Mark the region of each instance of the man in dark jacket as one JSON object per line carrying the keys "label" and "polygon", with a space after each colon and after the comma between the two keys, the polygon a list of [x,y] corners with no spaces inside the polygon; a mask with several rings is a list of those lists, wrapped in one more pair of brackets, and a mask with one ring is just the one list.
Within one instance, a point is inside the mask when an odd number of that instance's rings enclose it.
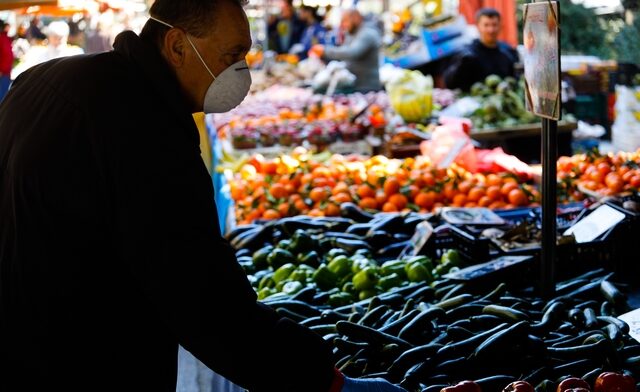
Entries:
{"label": "man in dark jacket", "polygon": [[293,46],[300,43],[306,26],[302,20],[297,17],[292,0],[280,0],[280,14],[272,17],[267,26],[268,40],[268,49],[274,51],[279,54],[285,54],[290,52]]}
{"label": "man in dark jacket", "polygon": [[318,335],[256,302],[256,295],[219,230],[211,179],[200,156],[198,132],[191,113],[225,111],[242,102],[251,81],[244,58],[251,45],[248,21],[238,0],[156,0],[140,37],[129,31],[118,36],[111,52],[62,58],[43,63],[21,74],[0,106],[0,391],[175,391],[178,344],[182,345],[213,370],[252,392],[259,391],[396,391],[396,387],[380,380],[363,383],[342,376],[333,366],[331,348]]}
{"label": "man in dark jacket", "polygon": [[519,60],[517,51],[505,43],[498,40],[501,28],[501,17],[497,10],[490,8],[482,8],[476,15],[476,22],[480,38],[475,40],[454,57],[453,61],[444,74],[445,83],[448,88],[454,89],[458,88],[468,92],[474,83],[483,81],[487,76],[494,74],[501,77],[514,76],[514,66]]}

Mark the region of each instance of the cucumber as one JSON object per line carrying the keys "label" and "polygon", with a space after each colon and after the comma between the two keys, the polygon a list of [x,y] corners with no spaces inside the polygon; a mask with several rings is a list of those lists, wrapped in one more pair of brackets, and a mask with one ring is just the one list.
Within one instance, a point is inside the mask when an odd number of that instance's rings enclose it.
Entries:
{"label": "cucumber", "polygon": [[449,325],[448,328],[453,327],[461,327],[470,330],[472,326],[471,321],[467,319],[461,319],[459,320],[454,322]]}
{"label": "cucumber", "polygon": [[603,280],[600,284],[600,290],[603,295],[609,303],[616,307],[623,305],[626,305],[626,297],[614,284],[607,280]]}
{"label": "cucumber", "polygon": [[[590,337],[595,335],[599,336],[604,337],[604,332],[597,330],[593,330],[595,331],[590,331],[560,342],[550,344],[550,347],[558,348],[567,347],[572,347],[578,344],[585,345],[584,341]],[[547,345],[551,342],[547,341]]]}
{"label": "cucumber", "polygon": [[569,311],[568,316],[570,320],[575,326],[579,328],[584,326],[584,323],[585,319],[584,314],[580,309],[574,308]]}
{"label": "cucumber", "polygon": [[501,355],[501,352],[505,351],[506,347],[513,345],[524,340],[527,336],[530,326],[527,321],[522,321],[513,325],[506,329],[501,330],[484,340],[473,352],[472,356],[480,360],[495,358],[496,355]]}
{"label": "cucumber", "polygon": [[591,300],[576,305],[575,308],[579,309],[584,311],[584,309],[589,308],[595,309],[598,308],[599,304],[597,301]]}
{"label": "cucumber", "polygon": [[603,367],[597,367],[590,371],[589,371],[582,376],[581,379],[585,381],[590,385],[594,385],[597,378],[604,371]]}
{"label": "cucumber", "polygon": [[531,373],[522,379],[525,381],[533,385],[536,385],[546,378],[548,378],[551,372],[549,367],[545,366],[544,366],[535,370]]}
{"label": "cucumber", "polygon": [[421,392],[439,392],[443,389],[449,386],[449,384],[436,384],[429,386],[421,390]]}
{"label": "cucumber", "polygon": [[610,324],[612,323],[605,325],[607,326],[602,329],[604,330],[611,341],[617,344],[618,343],[622,340],[623,336],[623,334],[616,324]]}
{"label": "cucumber", "polygon": [[358,324],[371,327],[386,313],[389,308],[387,305],[380,305],[368,312],[359,320]]}
{"label": "cucumber", "polygon": [[307,319],[307,317],[294,312],[289,310],[286,308],[277,308],[276,311],[280,316],[288,318],[296,322],[301,322]]}
{"label": "cucumber", "polygon": [[338,338],[339,339],[334,339],[333,343],[336,348],[342,353],[354,354],[361,350],[366,349],[372,349],[372,347],[369,343],[361,342],[354,342],[349,340]]}
{"label": "cucumber", "polygon": [[622,333],[626,335],[630,332],[630,328],[628,324],[626,322],[615,317],[607,316],[599,316],[598,315],[597,320],[603,323],[614,324],[619,328]]}
{"label": "cucumber", "polygon": [[281,308],[285,308],[290,311],[297,313],[306,317],[310,317],[319,316],[322,312],[317,308],[309,305],[304,302],[292,300],[281,300],[269,301],[267,300],[263,302],[269,306],[275,309]]}
{"label": "cucumber", "polygon": [[434,289],[428,286],[424,287],[423,287],[416,290],[412,293],[406,296],[406,299],[411,299],[417,301],[415,302],[424,301],[430,301],[434,299],[435,293]]}
{"label": "cucumber", "polygon": [[421,313],[418,309],[413,309],[408,313],[404,316],[389,324],[379,329],[382,332],[387,333],[393,335],[397,335],[402,329],[407,324]]}
{"label": "cucumber", "polygon": [[314,297],[317,292],[316,288],[312,286],[307,286],[309,287],[304,288],[295,294],[290,298],[293,300],[300,301],[310,303],[308,302],[312,302]]}
{"label": "cucumber", "polygon": [[583,310],[583,313],[585,317],[585,321],[584,324],[586,329],[590,329],[596,327],[598,323],[596,312],[591,308],[589,307]]}
{"label": "cucumber", "polygon": [[442,309],[446,311],[462,305],[469,302],[473,300],[473,296],[470,294],[462,294],[457,296],[440,302],[434,305],[434,306]]}
{"label": "cucumber", "polygon": [[321,335],[325,335],[330,333],[334,333],[338,330],[336,330],[336,325],[334,324],[323,324],[319,325],[316,325],[309,327],[309,329]]}
{"label": "cucumber", "polygon": [[465,340],[443,346],[437,353],[438,358],[445,358],[447,359],[462,355],[468,355],[470,351],[474,349],[485,340],[509,325],[504,323],[503,323],[483,333],[478,334]]}
{"label": "cucumber", "polygon": [[601,355],[606,352],[609,344],[605,339],[592,344],[570,347],[548,347],[547,352],[550,357],[565,360],[577,360],[583,358],[597,358]]}
{"label": "cucumber", "polygon": [[500,283],[493,291],[481,298],[483,300],[485,300],[494,301],[505,293],[507,289],[507,285],[504,283]]}
{"label": "cucumber", "polygon": [[550,306],[544,314],[541,321],[530,326],[533,332],[545,332],[556,326],[561,320],[565,310],[565,305],[561,302],[556,302]]}
{"label": "cucumber", "polygon": [[553,371],[556,377],[559,377],[567,375],[582,374],[592,369],[596,364],[595,359],[582,359],[572,362],[568,363],[555,367]]}
{"label": "cucumber", "polygon": [[556,295],[564,295],[569,293],[584,285],[585,284],[589,283],[589,279],[577,279],[569,282],[556,285]]}
{"label": "cucumber", "polygon": [[448,336],[449,336],[452,341],[457,342],[465,340],[473,336],[475,334],[474,333],[464,328],[455,326],[449,326],[446,331]]}
{"label": "cucumber", "polygon": [[504,322],[502,318],[495,316],[482,314],[484,315],[473,316],[469,318],[469,320],[474,329],[481,329],[485,330],[489,328],[492,328]]}
{"label": "cucumber", "polygon": [[465,289],[466,285],[465,283],[461,283],[456,285],[443,296],[439,299],[442,301],[445,301],[451,298],[455,295],[461,292]]}
{"label": "cucumber", "polygon": [[472,303],[470,304],[465,304],[452,309],[446,312],[447,319],[452,320],[459,320],[463,319],[467,320],[469,317],[483,314],[484,305]]}
{"label": "cucumber", "polygon": [[346,321],[339,321],[336,325],[338,332],[351,338],[359,342],[366,342],[383,345],[393,343],[397,344],[401,349],[406,350],[415,346],[402,339],[379,331],[372,328]]}
{"label": "cucumber", "polygon": [[600,308],[600,315],[603,316],[613,316],[613,308],[612,304],[607,301],[603,301]]}
{"label": "cucumber", "polygon": [[388,372],[400,373],[404,374],[408,369],[417,364],[425,361],[437,353],[443,346],[439,344],[430,343],[425,345],[415,347],[402,353],[391,365]]}
{"label": "cucumber", "polygon": [[511,383],[517,380],[515,377],[506,375],[496,375],[494,376],[488,377],[476,380],[475,381],[480,387],[482,391],[499,391]]}
{"label": "cucumber", "polygon": [[496,305],[488,305],[483,308],[483,314],[493,315],[509,320],[516,322],[525,321],[530,318],[523,312],[507,307]]}
{"label": "cucumber", "polygon": [[442,315],[442,309],[438,308],[430,308],[415,317],[402,328],[398,334],[399,338],[410,342],[415,341],[420,336],[433,331],[433,327],[432,320]]}

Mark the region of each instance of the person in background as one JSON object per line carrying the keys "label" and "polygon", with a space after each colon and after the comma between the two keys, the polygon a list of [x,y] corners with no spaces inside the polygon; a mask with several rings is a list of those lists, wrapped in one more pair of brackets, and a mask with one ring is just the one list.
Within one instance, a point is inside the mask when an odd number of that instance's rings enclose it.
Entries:
{"label": "person in background", "polygon": [[9,89],[11,82],[11,72],[14,60],[14,56],[12,46],[12,40],[9,38],[8,33],[9,25],[4,21],[0,20],[0,103]]}
{"label": "person in background", "polygon": [[364,18],[357,9],[346,9],[343,14],[341,20],[341,29],[347,33],[344,44],[340,46],[313,45],[308,55],[319,57],[326,61],[345,61],[349,71],[356,76],[355,90],[359,92],[377,91],[382,88],[379,76],[381,38],[382,34],[373,24],[364,22]]}
{"label": "person in background", "polygon": [[42,32],[41,27],[41,21],[39,16],[35,15],[31,20],[27,29],[26,33],[26,37],[32,45],[46,39],[46,35]]}
{"label": "person in background", "polygon": [[111,36],[105,22],[99,20],[91,23],[95,23],[95,27],[88,27],[85,31],[85,53],[89,54],[109,51],[112,47]]}
{"label": "person in background", "polygon": [[289,53],[291,49],[295,44],[300,43],[305,25],[297,16],[291,0],[280,0],[280,15],[272,17],[268,25],[268,49],[274,51],[279,54]]}
{"label": "person in background", "polygon": [[245,58],[252,45],[249,22],[239,0],[155,0],[140,35],[128,30],[118,35],[112,51],[98,55],[81,55],[51,60],[28,69],[16,80],[0,107],[0,386],[0,391],[176,391],[178,347],[182,346],[219,375],[252,392],[404,392],[384,379],[356,379],[344,376],[336,367],[332,347],[321,335],[281,315],[259,300],[233,250],[221,234],[211,178],[201,157],[200,136],[192,113],[226,113],[244,101],[252,82]]}
{"label": "person in background", "polygon": [[14,69],[12,73],[12,79],[14,80],[25,70],[34,66],[52,59],[80,54],[84,53],[83,49],[79,47],[67,44],[67,40],[69,35],[69,27],[67,23],[63,21],[53,21],[46,27],[47,35],[47,46],[40,45],[32,46],[25,55],[20,63]]}
{"label": "person in background", "polygon": [[502,77],[515,76],[515,64],[520,60],[517,51],[505,43],[498,40],[501,28],[501,17],[498,11],[492,8],[483,8],[476,13],[476,21],[479,37],[472,42],[453,58],[452,62],[444,72],[444,80],[447,88],[468,91],[474,83],[483,81],[487,76],[494,74]]}
{"label": "person in background", "polygon": [[305,23],[306,27],[303,32],[300,44],[297,47],[296,53],[302,59],[306,58],[309,51],[313,45],[320,44],[325,44],[325,37],[327,32],[326,28],[322,25],[322,19],[318,13],[318,8],[306,5],[303,5],[299,11],[299,18]]}

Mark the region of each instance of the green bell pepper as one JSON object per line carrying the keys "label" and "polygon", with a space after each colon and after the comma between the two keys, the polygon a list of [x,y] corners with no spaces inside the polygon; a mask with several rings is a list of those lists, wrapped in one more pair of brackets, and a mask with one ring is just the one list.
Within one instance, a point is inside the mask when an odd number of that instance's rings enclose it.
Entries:
{"label": "green bell pepper", "polygon": [[342,287],[342,292],[353,294],[357,294],[357,292],[355,289],[355,287],[352,282],[346,282]]}
{"label": "green bell pepper", "polygon": [[387,291],[395,287],[399,286],[403,283],[403,279],[396,273],[392,273],[379,279],[378,284],[383,291]]}
{"label": "green bell pepper", "polygon": [[300,291],[304,288],[304,286],[301,282],[295,281],[290,281],[285,284],[282,289],[281,292],[290,295],[294,294]]}
{"label": "green bell pepper", "polygon": [[288,279],[292,281],[296,281],[302,283],[306,283],[308,276],[308,275],[307,271],[303,270],[302,270],[298,268],[289,275]]}
{"label": "green bell pepper", "polygon": [[424,265],[419,262],[413,262],[415,263],[405,265],[405,269],[408,280],[412,282],[422,282],[424,281],[429,282],[433,280],[433,277],[430,271]]}
{"label": "green bell pepper", "polygon": [[355,298],[352,294],[346,292],[343,292],[330,295],[327,301],[327,304],[332,307],[339,307],[343,306],[348,305],[354,302]]}
{"label": "green bell pepper", "polygon": [[372,267],[367,267],[362,270],[354,275],[352,282],[354,285],[355,290],[360,291],[369,290],[374,288],[377,283],[378,279],[377,273],[375,271]]}
{"label": "green bell pepper", "polygon": [[389,260],[382,264],[380,271],[382,276],[387,276],[392,274],[396,274],[401,277],[406,278],[405,268],[406,262],[402,260]]}
{"label": "green bell pepper", "polygon": [[331,270],[339,279],[351,273],[351,261],[344,255],[338,255],[329,262],[327,266],[329,270]]}
{"label": "green bell pepper", "polygon": [[315,242],[312,237],[303,230],[298,228],[295,232],[291,240],[289,250],[294,253],[306,253],[312,250],[315,246]]}
{"label": "green bell pepper", "polygon": [[306,253],[302,253],[298,254],[298,260],[301,264],[305,264],[310,266],[314,266],[316,267],[320,265],[321,259],[317,252],[312,250],[312,251]]}
{"label": "green bell pepper", "polygon": [[260,249],[253,253],[252,260],[254,265],[257,270],[262,270],[268,268],[269,265],[267,261],[267,258],[272,251],[274,246],[267,246]]}
{"label": "green bell pepper", "polygon": [[291,248],[291,240],[289,239],[283,239],[285,240],[281,240],[276,246],[276,248],[278,248],[288,250]]}
{"label": "green bell pepper", "polygon": [[262,290],[264,288],[274,288],[276,284],[275,282],[272,278],[272,274],[268,274],[270,275],[265,275],[260,281],[258,285],[258,290]]}
{"label": "green bell pepper", "polygon": [[413,263],[418,262],[422,264],[430,271],[434,268],[433,262],[429,257],[423,255],[419,256],[416,256],[412,257],[405,261],[409,264]]}
{"label": "green bell pepper", "polygon": [[366,268],[373,266],[372,262],[368,259],[366,258],[361,257],[357,258],[354,258],[352,262],[351,269],[351,270],[354,274],[358,273]]}
{"label": "green bell pepper", "polygon": [[334,248],[330,250],[326,255],[327,260],[330,261],[334,258],[340,255],[342,255],[347,256],[347,252],[340,248]]}
{"label": "green bell pepper", "polygon": [[325,264],[322,264],[315,272],[313,275],[313,280],[316,284],[321,290],[328,290],[335,287],[338,279],[336,275],[330,270],[329,270]]}
{"label": "green bell pepper", "polygon": [[359,300],[365,300],[373,297],[377,295],[379,293],[374,289],[367,289],[369,290],[364,290],[359,292],[358,296]]}
{"label": "green bell pepper", "polygon": [[449,267],[458,266],[460,265],[461,261],[461,257],[458,251],[454,249],[450,249],[446,251],[445,251],[441,257],[441,264],[449,265]]}
{"label": "green bell pepper", "polygon": [[268,264],[275,270],[286,264],[292,264],[296,261],[293,255],[289,251],[280,248],[276,248],[271,252],[267,258]]}
{"label": "green bell pepper", "polygon": [[277,292],[274,288],[266,287],[264,287],[258,291],[258,296],[257,294],[258,300],[262,300],[270,296],[271,295],[278,293]]}
{"label": "green bell pepper", "polygon": [[280,267],[274,272],[273,279],[276,283],[276,284],[286,279],[288,279],[291,274],[295,271],[297,267],[293,264],[292,263],[289,263],[285,264]]}

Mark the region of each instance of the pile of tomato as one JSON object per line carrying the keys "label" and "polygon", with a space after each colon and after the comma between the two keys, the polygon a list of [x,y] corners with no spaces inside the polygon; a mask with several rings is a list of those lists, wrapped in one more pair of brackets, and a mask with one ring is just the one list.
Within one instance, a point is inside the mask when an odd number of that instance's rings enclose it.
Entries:
{"label": "pile of tomato", "polygon": [[276,219],[293,215],[332,216],[340,215],[340,203],[352,202],[371,212],[419,211],[425,213],[444,206],[469,207],[484,207],[499,209],[536,205],[539,200],[539,193],[536,188],[510,173],[473,174],[454,164],[446,169],[435,168],[425,156],[400,160],[377,156],[369,158],[334,155],[326,162],[317,161],[303,149],[297,149],[290,155],[284,155],[274,159],[265,159],[256,155],[230,180],[231,196],[235,203],[236,219],[239,224],[249,223],[257,219]]}

